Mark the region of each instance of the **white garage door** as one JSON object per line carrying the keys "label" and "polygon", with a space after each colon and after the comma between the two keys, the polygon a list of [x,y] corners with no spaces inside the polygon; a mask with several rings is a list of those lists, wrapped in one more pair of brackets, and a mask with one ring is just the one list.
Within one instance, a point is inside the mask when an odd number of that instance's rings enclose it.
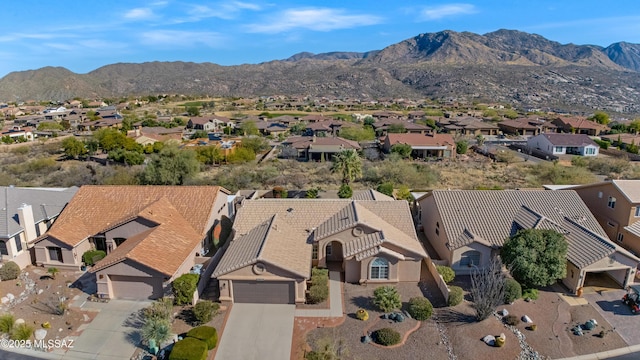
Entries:
{"label": "white garage door", "polygon": [[234,303],[253,303],[276,304],[295,304],[294,286],[294,282],[288,281],[241,281],[233,280]]}
{"label": "white garage door", "polygon": [[114,275],[110,275],[110,277],[114,298],[129,299],[156,299],[163,296],[162,278],[128,276]]}

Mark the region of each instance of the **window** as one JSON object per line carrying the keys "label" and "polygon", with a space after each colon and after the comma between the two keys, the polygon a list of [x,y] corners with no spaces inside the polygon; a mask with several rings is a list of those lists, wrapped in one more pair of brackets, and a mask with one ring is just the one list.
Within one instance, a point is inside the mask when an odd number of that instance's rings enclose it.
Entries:
{"label": "window", "polygon": [[332,245],[330,242],[328,245],[327,243],[325,250],[326,256],[332,256]]}
{"label": "window", "polygon": [[436,235],[439,236],[439,230],[437,227],[435,230]]}
{"label": "window", "polygon": [[562,153],[563,151],[563,147],[561,146],[557,146],[555,147],[554,148],[554,153]]}
{"label": "window", "polygon": [[389,273],[389,265],[387,260],[383,258],[376,258],[371,262],[370,269],[370,279],[388,279]]}
{"label": "window", "polygon": [[63,261],[62,256],[62,252],[60,247],[47,247],[48,252],[50,261],[57,261],[61,262]]}
{"label": "window", "polygon": [[608,197],[608,205],[607,205],[608,207],[613,209],[614,207],[615,209],[616,199],[617,198],[609,196],[611,197]]}
{"label": "window", "polygon": [[479,251],[470,250],[463,253],[460,260],[460,266],[468,266],[470,267],[476,265],[476,266],[480,265],[480,259],[481,255]]}
{"label": "window", "polygon": [[14,238],[16,246],[16,251],[18,252],[22,251],[23,247],[22,248],[22,243],[20,237],[20,235],[16,235]]}
{"label": "window", "polygon": [[640,206],[637,206],[635,210],[635,217],[640,217]]}
{"label": "window", "polygon": [[35,226],[36,233],[36,237],[39,237],[41,235],[40,224],[41,223],[36,223]]}
{"label": "window", "polygon": [[621,243],[622,241],[623,243],[623,235],[622,233],[618,233],[617,235],[617,239],[616,240]]}
{"label": "window", "polygon": [[589,147],[585,148],[585,155],[594,155],[595,153],[595,148],[594,148]]}
{"label": "window", "polygon": [[113,238],[114,242],[115,242],[116,246],[119,246],[126,241],[126,238]]}
{"label": "window", "polygon": [[318,244],[316,243],[315,242],[312,246],[312,260],[317,260],[318,258]]}
{"label": "window", "polygon": [[8,255],[8,251],[7,247],[6,240],[0,240],[0,255]]}

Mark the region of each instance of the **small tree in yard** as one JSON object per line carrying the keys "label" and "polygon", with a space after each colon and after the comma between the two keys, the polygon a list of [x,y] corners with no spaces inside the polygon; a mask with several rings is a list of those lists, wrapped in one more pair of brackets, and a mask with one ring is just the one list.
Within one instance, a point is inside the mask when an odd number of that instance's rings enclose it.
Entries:
{"label": "small tree in yard", "polygon": [[350,185],[346,184],[342,184],[339,189],[338,192],[338,197],[341,198],[349,198],[353,196],[353,191]]}
{"label": "small tree in yard", "polygon": [[396,288],[392,286],[382,286],[374,289],[374,298],[373,303],[382,311],[386,313],[400,308],[402,305],[400,296]]}
{"label": "small tree in yard", "polygon": [[433,311],[433,307],[431,303],[427,298],[423,297],[414,297],[409,300],[409,306],[408,311],[411,316],[415,319],[421,321],[428,320],[432,315]]}
{"label": "small tree in yard", "polygon": [[566,276],[566,258],[568,247],[567,242],[563,235],[553,230],[525,229],[519,231],[512,237],[505,242],[501,251],[501,257],[515,279],[526,288],[531,288],[547,286]]}
{"label": "small tree in yard", "polygon": [[171,335],[171,323],[167,319],[157,318],[149,318],[145,320],[145,321],[141,331],[142,338],[149,344],[151,342],[155,342],[155,345],[159,347],[163,343],[169,339]]}
{"label": "small tree in yard", "polygon": [[59,269],[55,268],[56,267],[52,267],[48,269],[47,272],[51,277],[53,279],[55,279],[57,274],[59,273]]}
{"label": "small tree in yard", "polygon": [[459,154],[466,154],[468,149],[468,142],[465,140],[461,140],[456,142],[456,152]]}
{"label": "small tree in yard", "polygon": [[194,317],[198,320],[199,324],[203,324],[207,323],[212,320],[213,316],[215,316],[219,309],[219,304],[208,300],[201,300],[194,306],[193,311]]}
{"label": "small tree in yard", "polygon": [[172,288],[175,299],[177,305],[181,305],[190,304],[193,300],[193,295],[196,289],[199,276],[196,274],[184,274],[179,277],[172,282]]}
{"label": "small tree in yard", "polygon": [[498,257],[494,257],[488,266],[484,268],[475,268],[471,275],[471,288],[470,292],[473,300],[473,307],[475,311],[477,320],[481,321],[492,315],[497,306],[504,303],[505,295],[504,296],[505,277],[502,271],[502,263]]}

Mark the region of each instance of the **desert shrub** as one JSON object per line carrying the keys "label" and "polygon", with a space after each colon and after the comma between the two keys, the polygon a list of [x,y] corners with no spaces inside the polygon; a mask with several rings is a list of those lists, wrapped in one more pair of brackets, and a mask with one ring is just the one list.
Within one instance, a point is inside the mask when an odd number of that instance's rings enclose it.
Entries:
{"label": "desert shrub", "polygon": [[326,284],[324,285],[312,285],[309,290],[309,299],[311,303],[316,303],[314,304],[320,303],[324,301],[328,298],[329,292],[328,286]]}
{"label": "desert shrub", "polygon": [[216,329],[212,327],[208,326],[198,326],[188,331],[187,337],[191,337],[202,341],[206,344],[208,349],[212,349],[216,347],[218,338]]}
{"label": "desert shrub", "polygon": [[505,298],[504,300],[505,304],[509,304],[522,297],[522,289],[520,283],[514,279],[508,278],[505,281],[505,286],[504,290],[505,294]]}
{"label": "desert shrub", "polygon": [[374,289],[374,298],[373,302],[378,308],[384,312],[390,312],[401,307],[401,300],[400,295],[395,287],[391,286],[382,286]]}
{"label": "desert shrub", "polygon": [[142,314],[145,319],[163,319],[169,321],[171,321],[173,309],[173,303],[172,299],[168,298],[161,298],[152,303],[149,307],[143,309]]}
{"label": "desert shrub", "polygon": [[448,300],[448,306],[455,306],[461,303],[463,303],[462,302],[464,298],[464,294],[463,289],[457,286],[450,286],[449,289],[450,290]]}
{"label": "desert shrub", "polygon": [[314,285],[322,285],[327,286],[328,282],[328,269],[324,269],[314,268],[312,269],[311,280],[311,284]]}
{"label": "desert shrub", "polygon": [[5,334],[9,334],[12,332],[15,321],[15,317],[11,314],[3,314],[0,318],[0,333]]}
{"label": "desert shrub", "polygon": [[353,195],[353,191],[351,187],[347,184],[342,184],[339,189],[338,192],[339,199],[340,198],[351,198]]}
{"label": "desert shrub", "polygon": [[537,300],[539,296],[539,293],[537,289],[525,289],[522,294],[522,298],[527,299],[533,300]]}
{"label": "desert shrub", "polygon": [[174,345],[172,350],[169,356],[169,360],[206,360],[208,355],[207,344],[202,341],[192,337],[188,337],[184,339],[179,341]]}
{"label": "desert shrub", "polygon": [[514,326],[518,325],[520,323],[520,319],[517,316],[513,315],[508,315],[504,317],[504,322],[509,325]]}
{"label": "desert shrub", "polygon": [[24,323],[15,326],[12,331],[10,337],[14,340],[29,340],[32,336],[34,332],[34,328]]}
{"label": "desert shrub", "polygon": [[386,182],[379,185],[378,185],[376,190],[379,192],[389,196],[393,196],[394,186],[394,184],[390,182]]}
{"label": "desert shrub", "polygon": [[4,265],[0,269],[0,280],[4,281],[7,280],[12,280],[17,279],[20,274],[20,268],[15,262],[11,261],[4,263]]}
{"label": "desert shrub", "polygon": [[461,140],[456,142],[456,152],[459,154],[466,154],[468,150],[468,142],[465,140]]}
{"label": "desert shrub", "polygon": [[600,147],[601,148],[607,150],[610,144],[609,142],[604,140],[594,139],[594,143],[595,141]]}
{"label": "desert shrub", "polygon": [[433,310],[433,306],[427,298],[423,297],[414,297],[409,300],[409,305],[408,312],[411,316],[413,318],[420,321],[428,320],[432,316]]}
{"label": "desert shrub", "polygon": [[211,301],[207,300],[200,301],[194,306],[193,311],[194,316],[200,324],[208,323],[217,313],[219,309],[220,305]]}
{"label": "desert shrub", "polygon": [[366,310],[362,309],[358,309],[356,313],[356,318],[360,320],[364,321],[368,320],[369,316],[368,312]]}
{"label": "desert shrub", "polygon": [[389,328],[383,328],[374,332],[374,336],[375,342],[381,345],[385,346],[389,346],[397,344],[401,342],[401,336],[399,332],[393,329]]}
{"label": "desert shrub", "polygon": [[272,189],[273,197],[276,198],[287,198],[288,196],[288,192],[284,187],[280,186],[277,186]]}
{"label": "desert shrub", "polygon": [[86,252],[85,252],[82,257],[84,263],[88,266],[93,266],[96,262],[100,260],[106,256],[106,252],[101,250],[90,250]]}
{"label": "desert shrub", "polygon": [[174,295],[175,301],[177,305],[181,305],[190,304],[193,300],[193,295],[196,289],[199,276],[200,275],[194,274],[187,273],[189,274],[184,274],[174,280],[172,284],[172,290]]}
{"label": "desert shrub", "polygon": [[450,267],[442,265],[437,265],[436,268],[439,274],[442,276],[445,283],[449,283],[455,279],[455,271]]}

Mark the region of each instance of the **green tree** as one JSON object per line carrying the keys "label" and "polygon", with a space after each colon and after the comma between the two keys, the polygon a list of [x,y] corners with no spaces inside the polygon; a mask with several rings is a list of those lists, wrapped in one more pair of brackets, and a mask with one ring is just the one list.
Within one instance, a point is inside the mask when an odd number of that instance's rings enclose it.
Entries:
{"label": "green tree", "polygon": [[567,242],[563,235],[553,230],[539,229],[522,229],[510,238],[506,240],[501,250],[501,258],[510,270],[515,279],[527,288],[547,286],[566,276],[566,258],[568,246]]}
{"label": "green tree", "polygon": [[62,144],[64,153],[68,157],[76,159],[80,156],[87,154],[87,149],[84,143],[74,137],[68,137],[63,140]]}
{"label": "green tree", "polygon": [[253,121],[243,121],[239,126],[238,128],[240,133],[245,136],[258,135],[259,135],[259,130],[255,122]]}
{"label": "green tree", "polygon": [[334,156],[333,163],[331,170],[332,172],[341,174],[343,183],[348,184],[362,176],[362,162],[355,149],[347,149],[338,153]]}
{"label": "green tree", "polygon": [[402,306],[400,295],[395,287],[391,286],[382,286],[374,289],[374,298],[373,303],[382,311],[386,313],[391,312],[398,309]]}
{"label": "green tree", "polygon": [[393,196],[394,186],[394,184],[390,182],[386,182],[379,185],[378,186],[376,190],[379,192],[389,196]]}
{"label": "green tree", "polygon": [[412,149],[411,145],[405,144],[393,144],[390,150],[391,153],[395,153],[399,154],[402,158],[409,158],[411,155]]}
{"label": "green tree", "polygon": [[360,141],[375,140],[375,133],[372,127],[367,126],[363,127],[353,126],[345,127],[340,130],[340,137],[350,140],[361,142]]}
{"label": "green tree", "polygon": [[195,139],[208,138],[208,134],[207,131],[201,130],[197,130],[191,135],[191,139]]}
{"label": "green tree", "polygon": [[468,150],[468,142],[465,140],[461,140],[456,142],[456,152],[459,154],[466,154],[466,153]]}
{"label": "green tree", "polygon": [[409,201],[409,202],[413,200],[413,196],[410,191],[409,187],[406,185],[400,185],[396,193],[396,199],[399,200],[404,200]]}
{"label": "green tree", "polygon": [[629,131],[635,134],[638,134],[640,131],[640,119],[636,119],[632,121],[631,121],[628,126]]}
{"label": "green tree", "polygon": [[610,118],[608,114],[602,111],[596,111],[589,119],[603,125],[607,125],[610,121]]}
{"label": "green tree", "polygon": [[186,108],[186,112],[187,112],[189,116],[195,117],[200,116],[200,111],[198,107],[196,106],[189,106]]}
{"label": "green tree", "polygon": [[253,137],[248,137],[242,138],[241,145],[242,147],[250,149],[256,154],[260,153],[270,148],[269,144],[267,140],[261,137],[255,136],[251,136]]}
{"label": "green tree", "polygon": [[165,146],[159,153],[152,156],[151,160],[144,170],[141,175],[141,183],[149,185],[182,185],[188,179],[197,174],[200,169],[200,165],[196,156],[195,152],[188,150],[181,150],[174,146]]}
{"label": "green tree", "polygon": [[217,163],[221,163],[224,159],[224,155],[221,151],[217,146],[202,146],[196,148],[197,158],[201,163],[208,165],[212,165]]}
{"label": "green tree", "polygon": [[150,318],[145,320],[141,331],[141,335],[143,339],[149,344],[154,344],[156,347],[170,339],[172,333],[171,324],[167,319],[155,318]]}

